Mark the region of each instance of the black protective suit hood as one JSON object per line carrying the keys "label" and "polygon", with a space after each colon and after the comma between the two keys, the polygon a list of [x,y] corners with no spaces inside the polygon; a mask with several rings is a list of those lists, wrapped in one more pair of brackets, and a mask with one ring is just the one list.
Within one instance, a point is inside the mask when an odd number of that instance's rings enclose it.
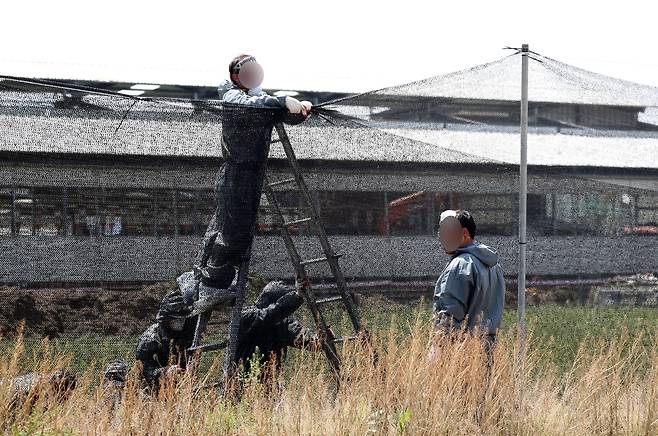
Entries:
{"label": "black protective suit hood", "polygon": [[293,286],[286,285],[283,281],[274,281],[267,284],[263,289],[261,293],[258,297],[255,302],[255,306],[260,309],[265,308],[274,303],[287,293],[296,290]]}

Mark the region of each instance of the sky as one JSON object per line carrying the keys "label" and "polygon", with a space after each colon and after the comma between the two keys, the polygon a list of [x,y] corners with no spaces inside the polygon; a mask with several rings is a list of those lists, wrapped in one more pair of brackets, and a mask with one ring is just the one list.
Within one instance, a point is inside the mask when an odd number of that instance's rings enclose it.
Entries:
{"label": "sky", "polygon": [[360,92],[447,73],[497,59],[511,53],[501,48],[529,43],[532,51],[599,73],[658,87],[657,10],[656,2],[628,0],[623,2],[556,0],[542,2],[518,1],[360,1],[356,0],[294,1],[166,1],[134,0],[52,1],[6,0],[0,11],[0,74],[55,79],[73,79],[191,85],[215,85],[227,78],[227,64],[238,53],[254,54],[265,69],[264,88],[348,92]]}

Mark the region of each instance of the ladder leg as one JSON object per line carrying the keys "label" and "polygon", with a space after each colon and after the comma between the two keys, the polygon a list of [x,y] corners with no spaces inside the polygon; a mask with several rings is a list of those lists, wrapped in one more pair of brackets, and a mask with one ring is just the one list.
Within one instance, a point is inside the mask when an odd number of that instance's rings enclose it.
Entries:
{"label": "ladder leg", "polygon": [[[192,348],[198,346],[204,334],[208,324],[211,314],[210,312],[205,312],[198,315],[194,336],[192,343]],[[200,353],[196,353],[192,352],[191,354],[187,356],[187,367],[189,371],[196,371],[196,368],[198,365],[200,357]]]}
{"label": "ladder leg", "polygon": [[199,315],[197,322],[193,340],[192,347],[198,346],[204,333],[210,318],[210,312],[204,312]]}
{"label": "ladder leg", "polygon": [[223,377],[226,382],[232,376],[235,369],[235,359],[237,351],[237,345],[239,333],[240,322],[246,294],[246,290],[249,268],[249,260],[244,260],[241,264],[238,275],[236,298],[229,325],[229,332],[228,346],[224,355],[223,370]]}

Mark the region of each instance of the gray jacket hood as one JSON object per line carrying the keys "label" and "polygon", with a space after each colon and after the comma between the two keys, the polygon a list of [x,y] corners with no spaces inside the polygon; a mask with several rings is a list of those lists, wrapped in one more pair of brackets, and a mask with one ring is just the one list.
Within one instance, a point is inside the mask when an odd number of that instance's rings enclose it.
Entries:
{"label": "gray jacket hood", "polygon": [[459,256],[459,255],[464,253],[468,253],[474,256],[488,267],[492,267],[498,263],[498,256],[496,251],[489,247],[483,244],[477,242],[473,242],[473,243],[467,246],[463,247],[457,249],[453,255],[453,257]]}

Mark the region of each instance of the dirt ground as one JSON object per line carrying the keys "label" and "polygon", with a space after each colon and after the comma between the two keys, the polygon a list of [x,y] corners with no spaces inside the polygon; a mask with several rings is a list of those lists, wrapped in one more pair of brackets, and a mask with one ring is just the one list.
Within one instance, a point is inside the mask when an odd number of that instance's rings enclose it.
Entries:
{"label": "dirt ground", "polygon": [[0,288],[0,334],[4,336],[11,335],[18,327],[21,321],[25,319],[26,333],[35,333],[55,337],[65,334],[70,335],[98,334],[111,335],[130,335],[140,333],[154,318],[160,301],[168,289],[165,285],[144,286],[141,290],[111,290],[95,288],[57,289],[20,289],[8,287]]}
{"label": "dirt ground", "polygon": [[[140,334],[153,322],[162,298],[177,287],[176,281],[144,285],[130,288],[79,287],[30,289],[5,286],[0,287],[0,336],[6,337],[14,334],[24,320],[26,333],[52,337],[66,336],[101,335],[131,336]],[[258,277],[250,277],[247,292],[248,301],[253,300],[255,295],[266,283]],[[210,324],[223,323],[228,317],[228,312],[213,313]]]}
{"label": "dirt ground", "polygon": [[[174,288],[175,282],[140,286],[130,289],[112,289],[96,287],[87,287],[48,289],[26,289],[11,287],[0,287],[0,336],[11,336],[25,319],[26,333],[50,336],[113,335],[124,336],[140,334],[153,321],[163,295]],[[639,299],[638,295],[658,295],[658,280],[652,275],[620,280],[603,285],[599,284],[555,285],[531,286],[527,288],[526,300],[529,305],[549,304],[570,305],[597,304],[607,305],[614,304],[646,305],[657,301],[656,297]],[[399,302],[416,302],[421,298],[430,299],[432,290],[426,286],[411,290],[388,292],[373,292],[377,297]],[[514,307],[516,303],[516,290],[514,285],[508,283],[506,307]],[[250,280],[250,294],[254,294],[265,284],[257,278]],[[357,301],[372,292],[365,291],[358,296]],[[627,294],[634,298],[623,298]],[[255,297],[250,295],[248,301]]]}

